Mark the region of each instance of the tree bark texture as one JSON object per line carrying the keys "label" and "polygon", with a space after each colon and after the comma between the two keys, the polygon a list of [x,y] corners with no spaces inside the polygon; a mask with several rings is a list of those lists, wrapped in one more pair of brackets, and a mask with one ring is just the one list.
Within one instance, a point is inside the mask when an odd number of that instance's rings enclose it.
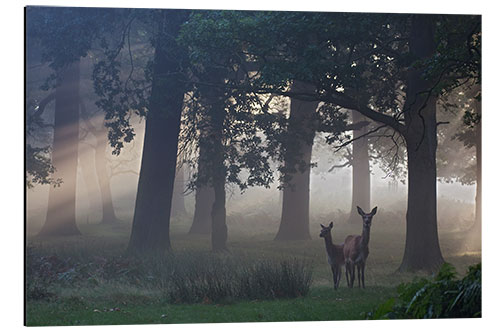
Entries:
{"label": "tree bark texture", "polygon": [[[315,134],[315,119],[316,109],[319,103],[316,101],[305,101],[294,98],[291,98],[290,113],[288,128],[288,141],[285,145],[285,157],[284,164],[285,180],[283,192],[282,212],[280,226],[277,234],[274,240],[299,240],[310,239],[309,224],[310,177],[310,167],[313,142]],[[292,92],[297,93],[314,93],[314,89],[312,85],[299,81],[295,81],[292,86]]]}
{"label": "tree bark texture", "polygon": [[[350,216],[348,222],[351,223],[359,223],[362,221],[357,210],[357,206],[361,207],[364,211],[371,211],[370,201],[371,193],[370,176],[369,151],[368,140],[367,136],[362,136],[368,132],[366,125],[360,129],[353,131],[352,156],[352,199]],[[352,111],[352,122],[355,123],[366,121],[365,117],[356,111]]]}
{"label": "tree bark texture", "polygon": [[208,99],[211,110],[209,119],[210,123],[210,138],[205,142],[209,144],[208,157],[211,182],[214,192],[214,199],[211,213],[212,225],[211,238],[213,251],[223,251],[227,250],[227,239],[228,233],[226,221],[226,209],[225,205],[226,201],[225,188],[226,177],[225,156],[223,141],[223,133],[225,114],[223,99],[223,95],[213,88],[209,94]]}
{"label": "tree bark texture", "polygon": [[[441,253],[438,236],[437,220],[436,169],[436,150],[437,146],[436,127],[436,103],[437,97],[430,91],[434,82],[424,79],[422,69],[414,68],[409,71],[408,76],[406,98],[404,109],[406,131],[404,135],[407,147],[408,169],[408,197],[405,250],[402,262],[399,268],[400,271],[437,271],[444,261]],[[409,42],[411,54],[417,59],[424,59],[430,57],[434,52],[434,21],[431,15],[415,15],[413,19]]]}
{"label": "tree bark texture", "polygon": [[169,233],[171,206],[177,158],[178,138],[185,88],[181,82],[181,61],[183,54],[175,40],[179,30],[180,26],[187,16],[185,11],[163,10],[159,22],[159,31],[156,37],[153,70],[153,82],[149,108],[146,120],[144,143],[132,229],[128,249],[128,253],[163,253],[171,247]]}
{"label": "tree bark texture", "polygon": [[175,176],[173,195],[172,202],[171,217],[174,217],[186,214],[185,202],[184,197],[185,197],[184,192],[185,188],[184,175],[184,169],[182,166],[177,168],[176,173],[176,178]]}
{"label": "tree bark texture", "polygon": [[81,234],[76,225],[76,187],[78,156],[79,126],[79,87],[80,75],[79,60],[62,68],[58,73],[59,83],[56,89],[55,100],[54,133],[52,152],[52,163],[56,170],[54,174],[55,179],[61,178],[63,182],[59,187],[51,187],[49,191],[48,208],[45,223],[40,232],[39,236],[64,236]]}
{"label": "tree bark texture", "polygon": [[201,186],[196,189],[195,200],[195,209],[194,213],[193,222],[189,232],[191,234],[211,234],[211,212],[215,194],[213,188],[209,186]]}
{"label": "tree bark texture", "polygon": [[[191,234],[211,234],[211,213],[213,204],[215,199],[215,195],[213,187],[208,184],[203,184],[197,184],[195,198],[195,206],[193,222],[189,232]],[[206,170],[209,166],[206,162],[207,158],[209,158],[207,149],[201,143],[199,152],[198,167],[199,170]]]}

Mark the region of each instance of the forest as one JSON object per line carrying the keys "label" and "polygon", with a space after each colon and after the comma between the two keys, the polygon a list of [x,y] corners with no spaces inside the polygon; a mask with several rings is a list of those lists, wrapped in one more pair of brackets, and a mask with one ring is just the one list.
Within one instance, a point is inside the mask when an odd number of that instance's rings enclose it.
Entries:
{"label": "forest", "polygon": [[105,8],[52,7],[27,6],[25,14],[25,326],[181,323],[249,322],[481,317],[481,136],[481,15]]}

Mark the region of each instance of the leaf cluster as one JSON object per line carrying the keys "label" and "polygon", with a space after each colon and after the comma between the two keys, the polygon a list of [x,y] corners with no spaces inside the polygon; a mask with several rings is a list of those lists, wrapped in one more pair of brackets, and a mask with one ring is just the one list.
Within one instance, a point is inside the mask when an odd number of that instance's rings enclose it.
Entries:
{"label": "leaf cluster", "polygon": [[398,288],[398,295],[397,299],[391,298],[366,315],[367,319],[417,319],[440,318],[456,318],[481,317],[481,263],[469,267],[468,271],[463,279],[457,279],[455,268],[451,264],[444,263],[438,274],[432,280],[423,278],[414,282],[401,284]]}
{"label": "leaf cluster", "polygon": [[52,176],[56,170],[55,169],[51,162],[50,155],[50,149],[48,146],[44,147],[35,147],[30,144],[26,144],[26,184],[28,189],[33,188],[37,184],[43,185],[48,184],[55,187],[60,186],[63,180],[53,178]]}

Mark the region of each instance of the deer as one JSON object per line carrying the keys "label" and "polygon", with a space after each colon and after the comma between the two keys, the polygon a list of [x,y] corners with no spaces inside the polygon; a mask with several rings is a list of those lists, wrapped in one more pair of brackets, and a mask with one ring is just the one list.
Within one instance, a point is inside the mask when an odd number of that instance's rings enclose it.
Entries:
{"label": "deer", "polygon": [[328,262],[331,268],[332,273],[333,277],[334,287],[335,291],[339,286],[340,282],[342,273],[342,267],[344,264],[344,253],[343,244],[339,245],[333,244],[332,239],[331,231],[333,227],[333,221],[327,227],[321,224],[320,225],[322,229],[321,230],[319,237],[324,238],[327,255]]}
{"label": "deer", "polygon": [[369,252],[368,246],[370,238],[370,230],[373,216],[377,213],[377,207],[373,208],[370,213],[366,213],[357,205],[357,212],[361,215],[363,222],[363,229],[361,235],[351,235],[347,236],[344,242],[343,252],[345,259],[346,277],[349,288],[353,288],[355,277],[355,273],[356,267],[358,274],[358,287],[362,287],[365,288],[364,274],[366,262]]}

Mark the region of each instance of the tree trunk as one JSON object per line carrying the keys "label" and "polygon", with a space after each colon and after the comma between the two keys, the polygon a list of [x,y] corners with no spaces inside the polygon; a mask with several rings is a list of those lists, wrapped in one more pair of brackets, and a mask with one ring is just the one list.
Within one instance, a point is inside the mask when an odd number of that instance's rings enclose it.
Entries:
{"label": "tree trunk", "polygon": [[[370,184],[370,170],[368,146],[368,139],[366,136],[359,138],[368,131],[366,125],[360,129],[353,131],[352,156],[352,200],[350,216],[348,222],[351,223],[360,223],[361,219],[357,210],[357,206],[361,207],[364,211],[371,211],[370,200],[370,193],[371,189]],[[366,118],[356,111],[352,111],[352,122],[357,123],[362,121],[366,121]]]}
{"label": "tree trunk", "polygon": [[[211,213],[215,195],[213,187],[207,184],[198,183],[196,188],[195,203],[195,208],[193,222],[189,232],[191,234],[209,234],[211,231]],[[200,144],[200,148],[198,162],[198,170],[206,170],[209,166],[206,161],[209,158],[208,153],[203,144]]]}
{"label": "tree trunk", "polygon": [[173,194],[172,203],[172,208],[171,217],[174,217],[186,214],[185,202],[184,197],[185,197],[184,192],[185,188],[184,177],[184,169],[182,166],[176,170],[176,177],[175,177]]}
{"label": "tree trunk", "polygon": [[[406,241],[404,256],[398,271],[437,271],[444,261],[441,252],[439,244],[437,223],[436,166],[436,150],[437,146],[436,127],[436,96],[430,92],[433,83],[423,78],[422,69],[414,68],[409,71],[405,105],[404,107],[406,131],[405,138],[407,146],[408,168],[408,197]],[[410,36],[410,52],[418,59],[424,59],[432,55],[434,51],[434,22],[430,15],[415,15],[413,19],[412,28]]]}
{"label": "tree trunk", "polygon": [[[225,193],[225,172],[216,171],[215,176],[213,179],[214,197],[211,214],[212,222],[212,251],[220,251],[227,250],[227,236],[228,232],[226,222]],[[219,163],[224,161],[219,158],[218,157]]]}
{"label": "tree trunk", "polygon": [[110,177],[108,173],[106,159],[107,135],[107,130],[97,132],[96,137],[95,162],[96,172],[101,194],[102,212],[102,224],[113,224],[118,221],[116,217],[112,199],[112,195],[110,185]]}
{"label": "tree trunk", "polygon": [[[408,196],[407,219],[406,242],[403,260],[399,269],[401,271],[415,271],[419,270],[432,271],[438,270],[444,261],[441,252],[439,244],[437,223],[436,192],[436,162],[435,158],[436,144],[435,138],[428,138],[428,135],[422,134],[426,137],[417,149],[418,141],[411,144],[408,148]],[[432,126],[432,121],[426,123],[427,126]]]}
{"label": "tree trunk", "polygon": [[39,234],[41,236],[57,236],[76,235],[80,234],[76,224],[76,187],[78,156],[79,126],[79,86],[80,76],[79,61],[76,61],[59,70],[59,84],[56,89],[54,124],[54,135],[52,151],[52,163],[56,170],[54,174],[55,179],[61,178],[63,182],[59,187],[51,187],[49,191],[48,209],[45,222]]}
{"label": "tree trunk", "polygon": [[[316,109],[319,103],[315,101],[303,101],[298,99],[292,98],[290,108],[290,115],[288,127],[288,138],[285,147],[284,176],[285,180],[283,192],[283,197],[281,221],[275,240],[299,240],[310,239],[309,222],[310,167],[313,142],[315,134],[315,115]],[[292,90],[294,92],[312,93],[314,89],[310,84],[297,81],[293,83]]]}
{"label": "tree trunk", "polygon": [[225,158],[223,142],[223,130],[225,114],[224,105],[222,101],[223,96],[214,89],[210,92],[209,99],[211,110],[210,123],[211,121],[211,140],[206,141],[211,145],[208,151],[210,176],[214,192],[214,200],[211,213],[212,225],[212,229],[211,238],[213,251],[222,251],[227,250],[227,236],[226,213],[225,202],[226,198],[225,193],[226,169],[224,164]]}
{"label": "tree trunk", "polygon": [[474,125],[474,130],[475,140],[474,144],[476,152],[476,185],[475,208],[475,218],[474,223],[469,231],[466,243],[466,248],[473,250],[481,249],[482,227],[482,128],[481,117],[482,113],[481,106],[481,102],[475,98],[481,91],[481,86],[479,84],[471,90],[471,98],[474,98],[473,107],[474,107],[475,111],[479,116],[480,122]]}
{"label": "tree trunk", "polygon": [[185,89],[181,82],[182,78],[180,72],[182,65],[180,60],[183,56],[175,41],[180,26],[187,16],[185,11],[177,11],[163,10],[159,25],[159,32],[156,39],[155,52],[153,68],[153,82],[148,112],[146,122],[144,143],[132,229],[128,249],[129,253],[145,252],[161,254],[171,247],[169,235],[170,216],[177,157],[178,137],[180,127],[180,120]]}
{"label": "tree trunk", "polygon": [[207,185],[201,186],[196,189],[195,202],[195,209],[193,221],[192,225],[189,232],[191,234],[210,234],[211,230],[211,214],[212,206],[215,200],[214,196],[215,196],[213,188]]}
{"label": "tree trunk", "polygon": [[87,218],[87,224],[92,216],[93,217],[98,218],[94,215],[100,208],[100,198],[97,198],[96,194],[100,192],[98,182],[96,178],[96,172],[94,155],[94,149],[88,148],[90,149],[79,149],[78,163],[85,186],[86,190],[88,203]]}

